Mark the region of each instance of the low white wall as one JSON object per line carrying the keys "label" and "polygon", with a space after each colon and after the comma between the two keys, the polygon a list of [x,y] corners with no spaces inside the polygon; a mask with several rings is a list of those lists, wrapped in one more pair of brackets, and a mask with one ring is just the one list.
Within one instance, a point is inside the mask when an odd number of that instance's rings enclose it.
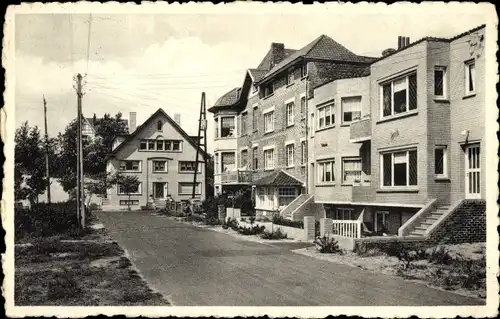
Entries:
{"label": "low white wall", "polygon": [[353,251],[355,247],[355,239],[336,235],[329,235],[329,237],[333,237],[337,241],[340,248],[346,250]]}
{"label": "low white wall", "polygon": [[[259,222],[255,221],[253,225],[265,226],[266,231],[271,231],[272,228],[275,231],[279,228],[282,232],[287,234],[287,238],[289,239],[300,240],[305,240],[305,234],[304,229],[297,228],[284,226],[275,224],[274,225],[270,222]],[[247,222],[240,222],[240,225],[246,227],[251,227],[251,224]]]}

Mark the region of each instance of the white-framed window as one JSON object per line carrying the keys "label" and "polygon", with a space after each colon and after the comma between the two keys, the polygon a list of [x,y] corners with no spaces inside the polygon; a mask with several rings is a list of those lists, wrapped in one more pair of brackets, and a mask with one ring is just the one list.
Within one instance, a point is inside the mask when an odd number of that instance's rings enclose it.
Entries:
{"label": "white-framed window", "polygon": [[241,125],[240,132],[241,130],[241,135],[246,135],[247,133],[247,128],[248,114],[247,112],[243,112],[241,116]]}
{"label": "white-framed window", "polygon": [[417,149],[412,149],[400,151],[402,150],[381,153],[380,157],[381,159],[381,175],[382,187],[401,187],[416,186],[418,181],[417,156]]}
{"label": "white-framed window", "polygon": [[121,160],[119,163],[119,170],[123,172],[140,172],[141,170],[141,161],[135,160]]}
{"label": "white-framed window", "polygon": [[387,232],[387,218],[389,214],[389,212],[387,211],[376,211],[375,214],[374,227],[374,231],[377,232]]}
{"label": "white-framed window", "polygon": [[285,145],[286,161],[287,168],[288,167],[293,167],[294,165],[294,144],[292,143]]}
{"label": "white-framed window", "polygon": [[[142,194],[142,184],[143,183],[139,182],[136,188],[129,194],[132,195],[138,195]],[[117,194],[120,195],[128,195],[124,190],[122,185],[121,184],[117,184]]]}
{"label": "white-framed window", "polygon": [[354,214],[354,209],[348,208],[337,208],[335,212],[334,211],[334,216],[333,216],[335,220],[353,220]]}
{"label": "white-framed window", "polygon": [[333,158],[332,160],[328,160],[322,161],[317,163],[318,178],[318,182],[321,183],[331,183],[335,182],[334,171],[335,165],[335,161]]}
{"label": "white-framed window", "polygon": [[172,146],[172,151],[180,151],[181,149],[181,141],[173,141]]}
{"label": "white-framed window", "polygon": [[147,141],[148,145],[148,150],[154,150],[152,151],[156,150],[156,141],[154,140],[149,140]]}
{"label": "white-framed window", "polygon": [[245,149],[241,151],[240,166],[240,167],[244,167],[248,165],[248,151],[249,150]]}
{"label": "white-framed window", "polygon": [[307,64],[306,62],[303,67],[301,69],[301,76],[303,77],[307,76],[308,71]]}
{"label": "white-framed window", "polygon": [[252,109],[252,127],[254,131],[258,130],[258,106],[259,105],[255,104]]}
{"label": "white-framed window", "polygon": [[139,144],[139,150],[147,150],[147,141],[145,140],[141,140]]}
{"label": "white-framed window", "polygon": [[294,124],[294,102],[289,102],[291,103],[287,103],[285,109],[286,107],[286,122],[287,126],[290,126]]}
{"label": "white-framed window", "polygon": [[442,66],[435,66],[434,71],[434,96],[440,98],[445,98],[447,95],[447,84],[446,67]]}
{"label": "white-framed window", "polygon": [[219,136],[223,138],[228,137],[235,137],[235,117],[233,116],[226,117],[228,116],[224,117],[221,117],[221,136]]}
{"label": "white-framed window", "polygon": [[166,160],[155,160],[151,163],[153,163],[153,172],[161,172],[163,173],[168,172],[168,164]]}
{"label": "white-framed window", "polygon": [[139,150],[152,151],[156,151],[177,152],[181,152],[182,150],[182,141],[178,140],[164,140],[160,138],[159,139],[141,140],[139,146]]}
{"label": "white-framed window", "polygon": [[476,75],[475,60],[473,60],[465,62],[465,94],[472,94],[475,92],[476,88]]}
{"label": "white-framed window", "polygon": [[[193,188],[193,183],[191,182],[179,182],[178,185],[178,193],[181,195],[192,194]],[[196,194],[201,194],[201,183],[197,182],[196,184],[195,193]]]}
{"label": "white-framed window", "polygon": [[157,131],[162,131],[163,129],[163,123],[160,119],[158,122],[157,120]]}
{"label": "white-framed window", "polygon": [[305,165],[307,162],[307,145],[305,140],[304,140],[302,141],[301,142],[301,165]]}
{"label": "white-framed window", "polygon": [[221,153],[222,168],[222,172],[233,171],[236,167],[236,157],[234,152],[225,152]]}
{"label": "white-framed window", "polygon": [[157,140],[156,143],[156,150],[161,151],[164,149],[164,141],[162,140]]}
{"label": "white-framed window", "polygon": [[435,165],[435,173],[436,177],[440,177],[445,178],[448,176],[448,163],[447,165],[448,160],[447,147],[445,146],[436,146],[435,151],[434,149]]}
{"label": "white-framed window", "polygon": [[389,82],[386,82],[380,85],[381,107],[381,118],[404,113],[418,109],[417,108],[417,82],[416,71],[407,75],[395,79]]}
{"label": "white-framed window", "polygon": [[290,69],[287,74],[287,85],[289,85],[293,83],[294,81],[294,71],[291,69]]}
{"label": "white-framed window", "polygon": [[306,113],[306,99],[305,95],[300,97],[300,109],[301,115],[305,115]]}
{"label": "white-framed window", "polygon": [[219,134],[219,122],[218,118],[216,118],[214,119],[215,123],[215,138],[219,138],[220,137]]}
{"label": "white-framed window", "polygon": [[275,165],[274,153],[274,149],[272,148],[268,149],[265,149],[264,152],[264,168],[267,170],[274,169]]}
{"label": "white-framed window", "polygon": [[252,150],[252,166],[253,170],[257,170],[258,168],[258,147],[253,147]]}
{"label": "white-framed window", "polygon": [[279,187],[278,192],[278,206],[286,206],[290,204],[295,198],[297,195],[296,188],[294,187]]}
{"label": "white-framed window", "polygon": [[264,114],[264,129],[265,133],[268,133],[274,131],[274,111],[270,111]]}
{"label": "white-framed window", "polygon": [[342,123],[344,124],[348,124],[352,122],[352,121],[359,120],[361,117],[361,96],[357,96],[353,97],[346,97],[341,99],[342,115]]}
{"label": "white-framed window", "polygon": [[335,106],[334,102],[324,106],[318,107],[317,112],[317,129],[321,129],[334,126],[335,124]]}
{"label": "white-framed window", "polygon": [[[179,172],[186,173],[194,173],[196,168],[196,162],[194,161],[179,161]],[[199,163],[198,172],[199,173],[201,173],[202,163]],[[216,163],[215,161],[216,167],[218,164],[218,154],[216,154]]]}
{"label": "white-framed window", "polygon": [[356,181],[357,182],[361,182],[361,167],[362,165],[361,158],[343,158],[342,161],[342,168],[343,184],[351,184]]}

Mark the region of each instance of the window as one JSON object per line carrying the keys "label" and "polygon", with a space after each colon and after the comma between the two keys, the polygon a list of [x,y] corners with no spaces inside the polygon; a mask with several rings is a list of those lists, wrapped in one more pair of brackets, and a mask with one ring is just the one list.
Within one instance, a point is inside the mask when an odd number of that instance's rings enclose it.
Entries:
{"label": "window", "polygon": [[157,131],[162,131],[163,129],[163,122],[161,121],[157,121]]}
{"label": "window", "polygon": [[307,64],[303,64],[305,65],[301,68],[301,76],[303,77],[307,76]]}
{"label": "window", "polygon": [[434,70],[434,95],[437,97],[444,98],[446,95],[446,67],[437,66]]}
{"label": "window", "polygon": [[292,102],[287,104],[286,105],[286,120],[287,126],[290,126],[294,124],[294,102]]}
{"label": "window", "polygon": [[147,142],[146,140],[142,140],[140,141],[139,150],[147,150]]}
{"label": "window", "polygon": [[[179,172],[194,172],[196,167],[196,162],[194,161],[179,161]],[[216,163],[215,161],[216,167],[218,164],[218,154],[216,154]],[[200,162],[198,169],[198,173],[202,172],[201,171],[201,164]]]}
{"label": "window", "polygon": [[242,150],[241,153],[240,167],[244,167],[248,165],[248,150]]}
{"label": "window", "polygon": [[219,138],[219,123],[218,118],[215,118],[215,138]]}
{"label": "window", "polygon": [[280,187],[278,190],[278,205],[281,206],[286,206],[288,205],[295,199],[296,195],[296,188],[294,187]]}
{"label": "window", "polygon": [[222,172],[231,171],[233,171],[235,168],[235,153],[233,152],[224,152],[221,154],[222,168]]}
{"label": "window", "polygon": [[258,125],[257,106],[255,106],[253,107],[252,116],[252,126],[254,131],[256,131],[258,129]]}
{"label": "window", "polygon": [[167,166],[167,161],[153,161],[153,172],[166,172],[168,171]]}
{"label": "window", "polygon": [[181,151],[181,147],[182,141],[176,140],[170,140],[156,139],[154,140],[144,140],[140,141],[139,149],[141,150],[156,151]]}
{"label": "window", "polygon": [[[193,185],[195,184],[188,182],[179,182],[178,187],[178,193],[182,195],[191,194],[192,194],[193,190]],[[201,194],[201,190],[200,185],[202,183],[196,183],[195,194]]]}
{"label": "window", "polygon": [[258,169],[258,147],[253,147],[252,153],[253,159],[253,169],[256,170]]}
{"label": "window", "polygon": [[268,133],[274,131],[274,111],[270,111],[264,114],[264,129],[265,133]]}
{"label": "window", "polygon": [[381,174],[382,186],[387,187],[395,186],[396,187],[417,185],[417,150],[409,150],[407,151],[400,151],[389,153],[385,153],[381,154],[382,169]]}
{"label": "window", "polygon": [[156,144],[154,140],[148,140],[148,150],[155,150],[155,146]]}
{"label": "window", "polygon": [[303,95],[300,99],[300,109],[301,115],[305,115],[306,113],[306,97],[304,96]]}
{"label": "window", "polygon": [[434,152],[435,160],[435,175],[438,177],[447,177],[448,173],[447,168],[447,147],[445,146],[437,146]]}
{"label": "window", "polygon": [[265,150],[264,151],[264,167],[266,170],[273,169],[274,169],[274,149],[267,149]]}
{"label": "window", "polygon": [[307,160],[307,146],[306,141],[301,141],[301,164],[304,165],[306,164]]}
{"label": "window", "polygon": [[383,117],[404,113],[413,110],[417,109],[417,88],[416,73],[412,73],[411,75],[405,76],[384,84],[381,86],[382,116]]}
{"label": "window", "polygon": [[387,232],[387,221],[386,221],[389,214],[389,212],[385,211],[377,211],[375,212],[374,231],[377,232]]}
{"label": "window", "polygon": [[343,181],[344,184],[351,184],[355,181],[360,182],[361,180],[361,159],[342,159]]}
{"label": "window", "polygon": [[353,209],[341,208],[337,208],[335,212],[334,213],[334,219],[337,220],[353,220],[354,211]]}
{"label": "window", "polygon": [[286,150],[286,163],[287,167],[293,167],[294,165],[294,144],[289,144],[285,146]]}
{"label": "window", "polygon": [[221,137],[234,137],[235,124],[234,117],[222,117],[221,120]]}
{"label": "window", "polygon": [[120,171],[124,171],[139,172],[140,170],[140,161],[130,160],[128,161],[120,161],[120,165],[119,167]]}
{"label": "window", "polygon": [[120,200],[119,203],[120,206],[127,206],[131,205],[129,206],[139,205],[139,200]]}
{"label": "window", "polygon": [[269,83],[269,84],[264,85],[263,97],[266,97],[272,95],[274,92],[274,87],[273,83]]}
{"label": "window", "polygon": [[172,146],[172,151],[180,151],[180,147],[181,143],[180,141],[173,141]]}
{"label": "window", "polygon": [[215,165],[214,171],[215,173],[219,173],[219,154],[217,153],[215,154],[214,167]]}
{"label": "window", "polygon": [[294,72],[293,70],[289,70],[287,76],[287,85],[289,85],[293,83],[294,81]]}
{"label": "window", "polygon": [[465,93],[467,94],[471,94],[475,92],[476,84],[475,79],[476,81],[475,70],[475,61],[470,61],[465,63],[465,85],[466,85],[465,89]]}
{"label": "window", "polygon": [[[142,183],[139,183],[135,189],[129,194],[133,195],[140,195],[142,190]],[[128,195],[124,190],[122,185],[118,184],[117,186],[118,188],[118,190],[117,194],[120,195]]]}
{"label": "window", "polygon": [[317,116],[317,129],[321,129],[333,126],[335,123],[335,110],[334,103],[332,103],[325,106],[319,107],[317,111],[318,115]]}
{"label": "window", "polygon": [[156,150],[160,150],[159,151],[163,150],[164,142],[163,140],[157,140],[156,143]]}
{"label": "window", "polygon": [[358,120],[361,118],[361,97],[357,96],[359,97],[354,97],[342,98],[341,102],[342,104],[342,123],[344,124],[348,124],[353,121]]}
{"label": "window", "polygon": [[242,112],[241,119],[241,135],[246,135],[247,133],[247,121],[248,119],[247,112],[243,113]]}
{"label": "window", "polygon": [[319,161],[317,166],[318,170],[318,181],[322,183],[324,183],[335,182],[334,173],[335,160],[330,160],[328,161],[320,162]]}
{"label": "window", "polygon": [[261,207],[274,208],[274,193],[272,188],[270,187],[259,187],[258,189],[259,205]]}

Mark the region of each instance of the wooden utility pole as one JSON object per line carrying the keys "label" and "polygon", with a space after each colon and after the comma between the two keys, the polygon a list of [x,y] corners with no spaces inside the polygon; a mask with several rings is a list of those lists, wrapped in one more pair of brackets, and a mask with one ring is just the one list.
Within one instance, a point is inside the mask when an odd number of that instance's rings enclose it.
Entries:
{"label": "wooden utility pole", "polygon": [[76,78],[77,86],[76,84],[77,98],[77,214],[82,228],[85,228],[85,202],[83,170],[83,147],[82,124],[82,95],[83,97],[82,88],[82,74],[77,74]]}
{"label": "wooden utility pole", "polygon": [[[193,185],[192,198],[194,199],[196,195],[196,187],[198,170],[200,161],[199,160],[199,154],[202,147],[206,154],[206,132],[207,126],[206,115],[206,111],[205,92],[202,92],[200,111],[199,123],[196,147],[196,151],[195,168]],[[203,162],[204,164],[205,181],[204,185],[206,188],[206,159],[205,154],[203,154],[204,158]],[[201,135],[203,131],[203,136]],[[201,141],[203,137],[203,142]]]}
{"label": "wooden utility pole", "polygon": [[46,100],[43,94],[44,115],[45,136],[45,159],[46,167],[47,187],[47,203],[50,204],[51,202],[51,197],[50,180],[49,159],[49,141],[48,137],[47,118],[47,113]]}

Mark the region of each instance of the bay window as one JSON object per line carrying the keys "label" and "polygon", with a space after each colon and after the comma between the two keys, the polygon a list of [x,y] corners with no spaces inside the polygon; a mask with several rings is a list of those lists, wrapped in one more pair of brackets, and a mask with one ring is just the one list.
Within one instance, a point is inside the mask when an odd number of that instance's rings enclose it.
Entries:
{"label": "bay window", "polygon": [[325,106],[319,107],[317,110],[317,129],[321,129],[333,126],[335,123],[335,110],[334,103],[332,103]]}
{"label": "bay window", "polygon": [[234,116],[230,116],[232,117],[221,117],[221,129],[220,133],[222,138],[227,137],[234,137],[235,133],[235,120]]}
{"label": "bay window", "polygon": [[405,113],[417,109],[417,82],[416,73],[413,73],[406,76],[401,77],[381,85],[381,106],[382,108],[381,117],[385,117]]}
{"label": "bay window", "polygon": [[401,151],[381,153],[381,178],[383,187],[400,187],[417,186],[417,149]]}
{"label": "bay window", "polygon": [[233,171],[235,168],[235,153],[233,152],[225,152],[221,153],[222,168],[222,172]]}
{"label": "bay window", "polygon": [[280,187],[278,190],[278,206],[286,206],[290,204],[295,198],[297,195],[296,188],[294,187]]}

